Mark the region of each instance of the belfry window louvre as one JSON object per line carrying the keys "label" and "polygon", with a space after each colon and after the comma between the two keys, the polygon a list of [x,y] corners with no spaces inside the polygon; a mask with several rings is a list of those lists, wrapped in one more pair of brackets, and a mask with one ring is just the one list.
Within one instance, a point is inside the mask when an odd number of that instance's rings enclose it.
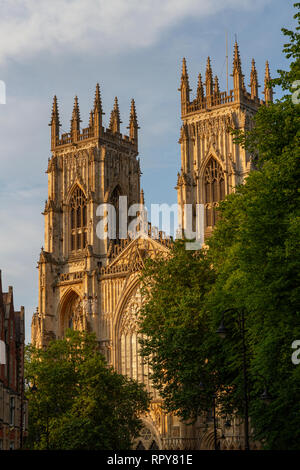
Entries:
{"label": "belfry window louvre", "polygon": [[86,247],[87,241],[87,201],[85,196],[82,190],[78,187],[76,187],[72,195],[70,203],[71,209],[71,218],[70,222],[71,228],[71,251],[77,251],[82,250]]}
{"label": "belfry window louvre", "polygon": [[217,161],[212,157],[211,157],[207,164],[204,175],[204,184],[205,206],[205,224],[206,228],[212,227],[215,225],[218,218],[217,205],[218,207],[219,202],[225,198],[225,186],[224,173],[221,167]]}

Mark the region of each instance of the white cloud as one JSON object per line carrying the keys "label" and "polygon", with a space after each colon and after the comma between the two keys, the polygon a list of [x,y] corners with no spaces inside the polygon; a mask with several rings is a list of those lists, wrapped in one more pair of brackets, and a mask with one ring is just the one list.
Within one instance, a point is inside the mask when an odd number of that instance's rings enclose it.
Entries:
{"label": "white cloud", "polygon": [[8,59],[23,61],[37,54],[46,52],[56,55],[66,52],[84,51],[100,55],[109,51],[113,52],[150,46],[158,40],[161,34],[179,22],[189,17],[201,19],[229,8],[233,8],[239,11],[264,7],[270,0],[133,0],[38,0],[2,0],[1,5],[0,30],[0,63],[4,63]]}

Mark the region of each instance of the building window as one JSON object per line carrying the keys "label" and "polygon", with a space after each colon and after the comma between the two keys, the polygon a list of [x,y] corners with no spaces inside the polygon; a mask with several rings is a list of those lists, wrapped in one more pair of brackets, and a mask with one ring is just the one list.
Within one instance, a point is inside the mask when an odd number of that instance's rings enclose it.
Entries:
{"label": "building window", "polygon": [[110,205],[111,203],[115,210],[115,239],[118,240],[120,235],[119,230],[119,208],[120,210],[119,203],[119,199],[121,195],[121,189],[119,185],[115,187],[111,194],[110,199]]}
{"label": "building window", "polygon": [[71,251],[77,251],[82,250],[86,247],[87,241],[87,201],[85,196],[82,190],[78,186],[74,191],[70,201],[71,211],[71,218],[70,222],[71,228]]}
{"label": "building window", "polygon": [[210,158],[205,170],[204,177],[204,185],[205,207],[205,224],[206,228],[213,227],[216,223],[218,217],[218,213],[216,209],[220,201],[225,198],[225,186],[224,173],[221,167],[218,163],[214,158]]}
{"label": "building window", "polygon": [[13,426],[14,426],[15,422],[15,399],[14,397],[10,397],[10,425]]}

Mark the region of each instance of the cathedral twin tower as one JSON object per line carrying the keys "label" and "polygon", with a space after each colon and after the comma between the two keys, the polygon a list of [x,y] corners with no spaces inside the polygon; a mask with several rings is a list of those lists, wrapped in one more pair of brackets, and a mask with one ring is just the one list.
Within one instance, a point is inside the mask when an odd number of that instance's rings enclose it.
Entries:
{"label": "cathedral twin tower", "polygon": [[[264,92],[265,101],[259,100],[257,72],[253,59],[250,77],[250,93],[246,90],[237,41],[234,48],[233,68],[232,72],[233,82],[233,90],[220,92],[218,77],[213,75],[210,60],[208,56],[204,85],[199,73],[196,96],[194,100],[190,100],[190,90],[188,73],[185,59],[183,59],[180,91],[181,95],[181,117],[183,121],[180,134],[181,154],[181,169],[178,175],[177,185],[178,201],[179,206],[184,208],[184,204],[203,204],[205,209],[204,225],[206,237],[210,234],[216,222],[218,203],[238,185],[243,183],[244,179],[251,169],[251,157],[246,150],[235,144],[230,129],[237,129],[246,130],[252,127],[252,119],[261,104],[271,102],[273,98],[272,90],[269,86],[270,76],[268,61],[266,65]],[[185,213],[182,209],[180,224],[185,227]],[[198,228],[194,219],[194,231]],[[195,220],[196,207],[193,211]]]}
{"label": "cathedral twin tower", "polygon": [[[175,417],[162,412],[160,398],[152,387],[148,366],[140,356],[136,316],[142,304],[139,275],[146,257],[168,256],[170,241],[161,237],[157,240],[150,237],[118,240],[101,239],[97,236],[96,227],[98,222],[97,207],[104,203],[112,203],[118,212],[119,196],[127,196],[128,206],[144,201],[140,185],[140,162],[138,156],[138,125],[134,99],[131,103],[128,137],[120,132],[120,114],[116,97],[108,128],[104,128],[102,120],[103,113],[99,85],[97,87],[88,127],[82,129],[78,101],[76,96],[72,115],[70,132],[61,134],[57,100],[54,96],[51,120],[51,157],[48,162],[48,196],[43,214],[45,221],[45,244],[39,259],[39,306],[32,320],[32,343],[39,347],[45,347],[50,340],[63,337],[66,329],[71,328],[95,332],[101,348],[107,359],[118,371],[144,383],[153,396],[151,410],[144,420],[146,430],[138,445],[147,448],[184,448],[208,448],[210,440],[209,434],[200,435],[197,426],[185,426]],[[180,225],[185,226],[184,204],[192,204],[195,224],[196,204],[203,204],[205,209],[205,235],[209,236],[216,222],[218,203],[238,185],[242,183],[251,169],[251,157],[246,150],[234,143],[230,129],[251,129],[253,117],[261,104],[272,101],[272,90],[269,86],[270,77],[268,64],[265,77],[264,100],[259,99],[257,74],[253,60],[250,81],[250,92],[246,91],[238,48],[235,43],[233,66],[233,89],[228,92],[220,92],[218,79],[213,77],[211,65],[208,58],[204,85],[200,74],[195,98],[191,100],[188,74],[185,59],[183,63],[180,90],[182,127],[180,132],[181,164],[176,186],[181,215]]]}

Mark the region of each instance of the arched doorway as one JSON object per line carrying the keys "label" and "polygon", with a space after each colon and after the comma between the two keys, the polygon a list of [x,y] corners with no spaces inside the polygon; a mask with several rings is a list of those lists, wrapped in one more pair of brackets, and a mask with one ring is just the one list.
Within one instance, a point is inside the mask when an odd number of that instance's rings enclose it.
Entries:
{"label": "arched doorway", "polygon": [[83,303],[80,297],[74,290],[70,290],[64,298],[60,308],[59,318],[60,322],[59,329],[61,339],[64,336],[66,331],[68,329],[80,330],[81,331],[86,330],[88,326],[86,317],[83,306]]}

